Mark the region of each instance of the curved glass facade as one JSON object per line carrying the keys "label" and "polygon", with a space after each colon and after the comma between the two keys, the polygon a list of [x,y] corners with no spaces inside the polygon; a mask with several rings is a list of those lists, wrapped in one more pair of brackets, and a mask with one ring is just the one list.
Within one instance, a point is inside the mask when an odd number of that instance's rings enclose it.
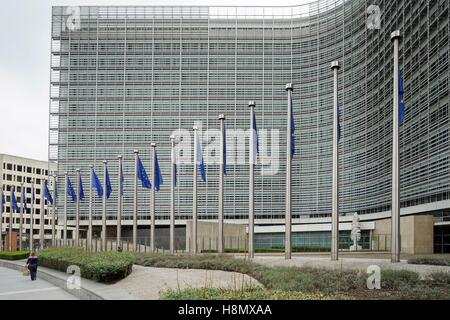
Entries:
{"label": "curved glass facade", "polygon": [[[170,152],[169,135],[176,129],[191,130],[194,122],[201,121],[202,131],[219,128],[218,113],[225,113],[227,130],[246,130],[249,125],[248,100],[255,100],[257,121],[262,145],[268,144],[268,154],[277,155],[275,145],[279,145],[279,166],[275,175],[260,174],[264,163],[256,165],[255,184],[255,212],[259,221],[284,218],[287,95],[284,89],[287,82],[294,82],[293,102],[296,125],[296,154],[293,161],[293,218],[329,216],[331,212],[332,118],[332,72],[329,63],[339,59],[342,67],[339,72],[339,99],[341,118],[340,167],[340,210],[344,213],[372,213],[390,210],[391,196],[392,112],[392,45],[389,34],[398,28],[403,36],[400,46],[400,62],[405,84],[406,121],[400,130],[401,158],[401,207],[450,199],[449,87],[449,4],[447,0],[414,1],[360,0],[337,1],[325,0],[298,7],[79,7],[80,25],[71,29],[67,27],[68,11],[66,7],[53,7],[52,36],[49,160],[58,162],[58,174],[68,171],[74,182],[75,168],[81,168],[83,179],[89,181],[89,163],[101,174],[102,159],[108,159],[114,190],[108,204],[108,218],[114,219],[117,212],[117,154],[124,154],[125,180],[124,219],[132,219],[134,164],[133,149],[138,149],[145,166],[150,169],[151,142],[157,142],[159,161],[166,183],[157,195],[156,213],[159,219],[169,219],[169,180]],[[234,164],[228,159],[228,174],[225,180],[225,213],[227,219],[246,219],[248,211],[248,164]],[[202,220],[217,218],[218,184],[218,164],[207,164],[208,183],[199,183],[199,215]],[[179,219],[189,218],[192,212],[192,165],[179,165],[176,195],[176,213]],[[139,214],[142,219],[148,219],[150,212],[150,191],[139,189]],[[368,5],[379,5],[381,15],[380,29],[368,29]],[[82,219],[86,219],[88,202],[82,203]],[[101,203],[98,199],[94,211],[100,219]],[[73,216],[75,205],[69,203],[69,213]],[[205,136],[202,144],[209,144]]]}

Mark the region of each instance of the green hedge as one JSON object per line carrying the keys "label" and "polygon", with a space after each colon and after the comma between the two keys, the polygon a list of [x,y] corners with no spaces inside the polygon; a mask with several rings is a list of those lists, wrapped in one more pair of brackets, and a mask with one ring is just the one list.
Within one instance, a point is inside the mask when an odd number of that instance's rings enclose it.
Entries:
{"label": "green hedge", "polygon": [[450,266],[450,255],[434,255],[432,256],[418,256],[408,259],[408,263],[411,264],[418,264],[431,265]]}
{"label": "green hedge", "polygon": [[0,254],[0,259],[9,260],[20,260],[28,258],[30,253],[29,251],[1,251]]}
{"label": "green hedge", "polygon": [[44,251],[39,254],[39,265],[66,272],[67,268],[71,265],[75,265],[79,267],[83,278],[105,283],[109,283],[117,281],[126,277],[131,273],[134,259],[133,255],[128,253],[108,252],[91,253],[83,249],[73,248],[66,248],[64,249],[49,249]]}

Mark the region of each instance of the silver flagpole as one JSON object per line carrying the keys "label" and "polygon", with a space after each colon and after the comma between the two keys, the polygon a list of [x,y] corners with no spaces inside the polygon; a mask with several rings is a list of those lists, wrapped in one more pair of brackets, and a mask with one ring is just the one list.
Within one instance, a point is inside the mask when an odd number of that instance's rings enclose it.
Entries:
{"label": "silver flagpole", "polygon": [[121,229],[122,209],[122,196],[123,198],[122,191],[121,191],[123,187],[121,177],[123,173],[122,170],[123,170],[122,165],[122,155],[118,155],[119,164],[118,177],[118,187],[119,185],[118,194],[118,209],[117,220],[116,249],[118,249],[120,245],[121,239]]}
{"label": "silver flagpole", "polygon": [[34,226],[34,222],[35,206],[34,208],[36,194],[35,185],[35,179],[33,179],[32,182],[32,193],[31,200],[30,219],[30,230],[29,232],[30,236],[29,243],[30,247],[30,251],[33,251],[33,244]]}
{"label": "silver flagpole", "polygon": [[221,137],[220,144],[220,165],[219,172],[220,170],[219,177],[219,196],[218,219],[218,253],[224,253],[224,170],[225,160],[224,156],[225,140],[224,142],[225,137],[224,133],[225,127],[224,125],[225,117],[224,113],[219,115]]}
{"label": "silver flagpole", "polygon": [[391,262],[394,263],[400,262],[400,182],[399,155],[399,43],[401,35],[398,30],[391,33],[391,38],[394,44],[394,79],[393,118],[393,148],[392,171],[392,208],[391,229],[392,227],[391,236]]}
{"label": "silver flagpole", "polygon": [[249,155],[249,203],[248,231],[248,256],[250,259],[254,258],[254,164],[256,164],[256,155],[254,151],[256,147],[255,144],[255,138],[256,133],[253,129],[254,125],[254,115],[255,101],[249,101],[250,113],[250,132]]}
{"label": "silver flagpole", "polygon": [[170,195],[171,195],[170,206],[170,253],[174,255],[175,250],[174,246],[175,242],[175,238],[174,240],[175,234],[175,201],[175,172],[174,168],[175,164],[175,154],[174,150],[175,146],[175,138],[172,134],[170,137],[171,147],[171,184]]}
{"label": "silver flagpole", "polygon": [[67,185],[68,174],[66,171],[64,174],[65,179],[64,190],[65,197],[64,198],[64,212],[63,219],[64,223],[63,232],[63,246],[66,247],[67,245],[67,195],[68,183]]}
{"label": "silver flagpole", "polygon": [[333,61],[331,64],[331,68],[333,72],[334,79],[333,90],[333,148],[332,181],[332,220],[331,227],[332,225],[331,236],[332,240],[331,249],[331,260],[336,261],[339,257],[339,164],[338,125],[338,71],[340,68],[339,61]]}
{"label": "silver flagpole", "polygon": [[156,143],[151,143],[152,150],[153,156],[151,168],[152,172],[152,180],[151,195],[150,214],[151,218],[150,243],[150,248],[151,252],[155,252],[155,187],[156,175],[155,170],[156,166],[155,165],[156,147]]}
{"label": "silver flagpole", "polygon": [[102,250],[106,251],[107,247],[106,236],[107,236],[106,225],[106,209],[107,191],[106,180],[107,162],[105,159],[103,162],[103,184],[104,192],[102,200],[103,200],[102,222]]}
{"label": "silver flagpole", "polygon": [[136,251],[137,249],[137,229],[138,225],[137,208],[138,201],[137,194],[137,189],[138,169],[138,156],[139,152],[138,150],[134,150],[135,158],[135,168],[134,187],[134,191],[133,212],[133,250]]}
{"label": "silver flagpole", "polygon": [[92,224],[93,218],[92,204],[93,198],[93,189],[92,185],[93,179],[93,165],[89,165],[90,171],[89,192],[89,209],[88,216],[89,214],[88,221],[88,229],[87,238],[88,246],[89,250],[92,250],[93,230],[93,226]]}
{"label": "silver flagpole", "polygon": [[57,202],[56,195],[56,190],[57,186],[56,175],[53,175],[53,182],[54,180],[53,189],[53,196],[52,215],[52,247],[55,247],[56,245],[55,236],[55,232],[56,226],[55,228],[56,222],[56,200]]}
{"label": "silver flagpole", "polygon": [[198,149],[197,140],[198,128],[197,126],[193,126],[194,136],[194,152],[193,175],[193,203],[192,226],[192,236],[191,240],[192,246],[192,250],[193,254],[197,254],[198,247],[197,244],[197,172],[198,168],[197,161],[197,155]]}
{"label": "silver flagpole", "polygon": [[45,217],[44,210],[45,212],[44,200],[45,202],[44,191],[45,180],[41,178],[41,191],[40,196],[41,194],[40,205],[40,250],[43,250],[44,248],[44,243],[45,231],[44,227]]}
{"label": "silver flagpole", "polygon": [[289,82],[286,86],[286,90],[288,94],[287,122],[287,137],[286,142],[287,146],[286,163],[286,184],[285,223],[285,259],[291,259],[292,251],[292,211],[291,213],[292,205],[291,201],[292,195],[291,187],[292,179],[292,161],[291,157],[292,147],[291,143],[292,129],[291,125],[292,105],[292,100],[293,84]]}
{"label": "silver flagpole", "polygon": [[79,245],[79,229],[80,209],[80,169],[76,169],[76,177],[77,181],[76,192],[77,197],[76,200],[76,215],[75,220],[76,218],[75,225],[75,246],[78,247]]}
{"label": "silver flagpole", "polygon": [[15,191],[15,187],[11,187],[11,208],[9,218],[8,235],[8,250],[11,251],[12,251],[12,229],[13,211],[14,211],[12,203],[12,196]]}
{"label": "silver flagpole", "polygon": [[23,245],[22,246],[23,230],[23,220],[24,208],[26,200],[25,192],[24,188],[24,184],[22,181],[21,186],[21,203],[19,221],[19,250],[22,251]]}

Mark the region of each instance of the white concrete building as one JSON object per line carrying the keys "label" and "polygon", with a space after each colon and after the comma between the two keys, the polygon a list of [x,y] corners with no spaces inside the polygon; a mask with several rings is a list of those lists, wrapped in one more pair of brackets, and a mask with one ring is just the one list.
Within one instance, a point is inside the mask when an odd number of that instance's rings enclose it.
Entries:
{"label": "white concrete building", "polygon": [[[25,189],[26,203],[26,208],[23,213],[22,238],[23,249],[30,247],[29,246],[30,222],[33,208],[34,208],[33,223],[33,232],[34,246],[39,245],[39,239],[41,223],[40,219],[41,215],[41,194],[44,192],[41,189],[41,179],[48,179],[49,169],[49,162],[4,154],[0,154],[0,188],[4,194],[6,202],[3,212],[1,228],[2,232],[2,241],[6,241],[8,233],[9,220],[11,216],[12,209],[11,198],[11,191],[15,189],[15,193],[19,209],[22,205],[22,184]],[[47,201],[44,202],[44,230],[46,244],[50,244],[52,228],[51,221],[52,215],[51,208],[47,206]],[[14,239],[18,239],[20,222],[20,213],[12,212],[12,230],[14,234]],[[35,201],[32,205],[32,184],[34,180],[35,186]],[[53,179],[49,179],[48,185],[51,193],[53,189]],[[16,244],[14,240],[12,240],[13,248]],[[57,234],[61,233],[58,227],[57,227]],[[19,246],[18,242],[16,247]]]}

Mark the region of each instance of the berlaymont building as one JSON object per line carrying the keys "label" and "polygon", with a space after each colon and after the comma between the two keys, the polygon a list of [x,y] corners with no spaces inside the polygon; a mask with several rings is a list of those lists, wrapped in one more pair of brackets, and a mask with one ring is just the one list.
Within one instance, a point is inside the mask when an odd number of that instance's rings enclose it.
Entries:
{"label": "berlaymont building", "polygon": [[[86,195],[89,187],[89,164],[101,175],[103,160],[107,160],[114,190],[107,202],[108,236],[115,237],[117,206],[118,154],[124,158],[123,237],[131,237],[134,176],[134,150],[138,149],[144,166],[150,171],[152,142],[156,143],[164,183],[157,194],[156,217],[156,247],[167,246],[170,203],[170,168],[171,148],[169,136],[178,132],[188,132],[177,143],[189,141],[194,123],[202,134],[207,180],[198,185],[199,249],[215,248],[219,173],[208,132],[219,129],[219,113],[225,114],[227,133],[249,129],[250,122],[248,102],[254,99],[260,148],[255,173],[256,248],[275,248],[284,246],[287,84],[292,81],[296,149],[292,164],[293,246],[301,250],[326,250],[331,244],[333,86],[332,61],[339,60],[339,95],[341,138],[339,143],[340,233],[340,249],[348,249],[353,214],[357,213],[361,221],[361,246],[367,250],[390,251],[392,150],[393,48],[390,32],[400,29],[400,65],[404,80],[406,116],[400,131],[401,248],[404,253],[450,252],[450,229],[449,2],[445,0],[414,1],[362,0],[319,0],[305,5],[284,7],[132,6],[52,7],[49,161],[56,162],[61,195],[65,171],[75,181],[75,169],[80,168]],[[245,247],[249,201],[249,164],[238,159],[248,153],[248,140],[226,135],[228,151],[224,202],[226,247]],[[178,165],[175,201],[177,248],[188,247],[189,223],[192,215],[193,153],[185,150],[176,156],[186,160]],[[142,242],[148,237],[150,221],[150,191],[142,188],[139,192],[139,235]],[[102,201],[94,199],[94,232],[101,227]],[[88,197],[81,204],[81,228],[88,226]],[[69,226],[74,224],[75,204],[68,202]],[[58,199],[58,213],[62,214],[63,196]]]}

